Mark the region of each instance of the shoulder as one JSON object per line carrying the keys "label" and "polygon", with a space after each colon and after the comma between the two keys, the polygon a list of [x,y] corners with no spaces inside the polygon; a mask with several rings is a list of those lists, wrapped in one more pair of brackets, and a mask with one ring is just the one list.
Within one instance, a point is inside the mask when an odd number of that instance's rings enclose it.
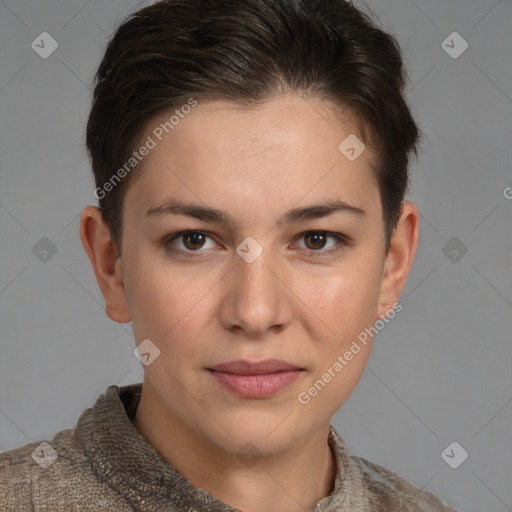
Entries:
{"label": "shoulder", "polygon": [[45,496],[68,486],[77,472],[87,470],[87,461],[81,452],[80,446],[75,437],[73,428],[61,431],[50,441],[43,441],[33,442],[21,447],[0,454],[0,510],[5,511],[25,510],[29,511],[37,510],[37,504],[42,502]]}
{"label": "shoulder", "polygon": [[[118,500],[117,493],[96,476],[81,443],[76,437],[74,428],[58,432],[51,441],[38,441],[0,454],[0,511],[8,512],[50,510],[54,511],[75,510],[87,510],[84,500],[90,496],[100,501],[108,497],[110,506]],[[106,502],[104,508],[98,507],[93,510],[108,510]]]}
{"label": "shoulder", "polygon": [[441,499],[433,494],[423,490],[417,487],[397,474],[379,465],[357,456],[350,456],[351,464],[351,470],[358,473],[358,478],[364,482],[365,491],[370,501],[376,505],[375,510],[389,510],[405,512],[457,512]]}
{"label": "shoulder", "polygon": [[0,510],[8,512],[19,510],[25,510],[29,511],[33,510],[32,503],[32,482],[34,479],[34,461],[31,457],[31,452],[38,447],[38,443],[32,443],[19,448],[0,453]]}

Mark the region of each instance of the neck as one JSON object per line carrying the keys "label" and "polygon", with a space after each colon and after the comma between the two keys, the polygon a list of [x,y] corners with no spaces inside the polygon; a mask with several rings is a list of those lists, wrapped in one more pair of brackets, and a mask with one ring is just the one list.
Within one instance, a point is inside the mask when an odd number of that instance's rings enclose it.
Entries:
{"label": "neck", "polygon": [[143,391],[135,416],[132,421],[135,427],[158,452],[197,488],[203,489],[219,500],[233,507],[249,512],[280,512],[284,510],[292,512],[301,512],[314,508],[317,502],[332,493],[336,471],[336,462],[328,442],[329,424],[316,433],[285,451],[275,454],[261,456],[257,461],[248,459],[244,467],[237,453],[227,453],[177,420],[161,413],[162,408],[149,407]]}

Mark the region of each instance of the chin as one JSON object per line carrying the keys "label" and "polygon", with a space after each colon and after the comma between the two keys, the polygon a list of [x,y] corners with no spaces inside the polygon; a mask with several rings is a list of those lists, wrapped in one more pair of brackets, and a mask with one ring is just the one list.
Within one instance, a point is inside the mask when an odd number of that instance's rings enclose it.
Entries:
{"label": "chin", "polygon": [[238,453],[240,449],[249,443],[257,448],[260,453],[275,453],[287,448],[293,441],[295,436],[301,436],[302,432],[297,427],[291,420],[290,411],[286,411],[282,414],[268,416],[259,418],[257,413],[252,414],[248,413],[231,421],[230,422],[226,416],[224,420],[219,421],[220,425],[216,425],[215,431],[210,431],[210,435],[215,438],[215,443],[223,447],[227,452]]}

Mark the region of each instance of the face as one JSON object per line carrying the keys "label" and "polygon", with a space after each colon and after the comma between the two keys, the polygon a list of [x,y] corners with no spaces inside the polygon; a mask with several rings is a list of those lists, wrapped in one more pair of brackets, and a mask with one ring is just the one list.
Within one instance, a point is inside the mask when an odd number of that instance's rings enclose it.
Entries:
{"label": "face", "polygon": [[[371,337],[349,360],[344,357],[360,334],[378,320],[386,258],[381,202],[371,166],[372,156],[368,148],[354,161],[349,161],[337,147],[355,130],[332,104],[288,95],[249,109],[229,102],[201,102],[159,141],[153,131],[170,116],[166,113],[149,122],[141,140],[151,136],[156,143],[135,172],[139,173],[127,191],[123,207],[122,257],[117,261],[137,345],[148,338],[161,352],[151,364],[144,366],[145,386],[149,386],[158,412],[171,424],[182,426],[195,436],[233,453],[250,440],[262,453],[271,453],[326,427],[358,382],[371,351]],[[301,370],[265,376],[241,377],[211,370],[218,365],[234,361],[259,362],[273,358]],[[343,208],[321,216],[309,207],[343,201],[355,209]],[[176,202],[197,205],[196,215],[175,209]],[[212,208],[223,215],[199,214],[199,208]]]}

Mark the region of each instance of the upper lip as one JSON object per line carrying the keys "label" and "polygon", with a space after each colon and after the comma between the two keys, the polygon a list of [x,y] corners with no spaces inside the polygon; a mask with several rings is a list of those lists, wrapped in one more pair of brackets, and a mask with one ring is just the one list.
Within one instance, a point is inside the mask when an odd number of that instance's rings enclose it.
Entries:
{"label": "upper lip", "polygon": [[224,363],[208,368],[210,370],[234,374],[245,375],[254,375],[267,374],[284,371],[302,370],[303,369],[295,365],[282,360],[274,359],[268,359],[257,362],[253,362],[242,360],[235,360]]}

